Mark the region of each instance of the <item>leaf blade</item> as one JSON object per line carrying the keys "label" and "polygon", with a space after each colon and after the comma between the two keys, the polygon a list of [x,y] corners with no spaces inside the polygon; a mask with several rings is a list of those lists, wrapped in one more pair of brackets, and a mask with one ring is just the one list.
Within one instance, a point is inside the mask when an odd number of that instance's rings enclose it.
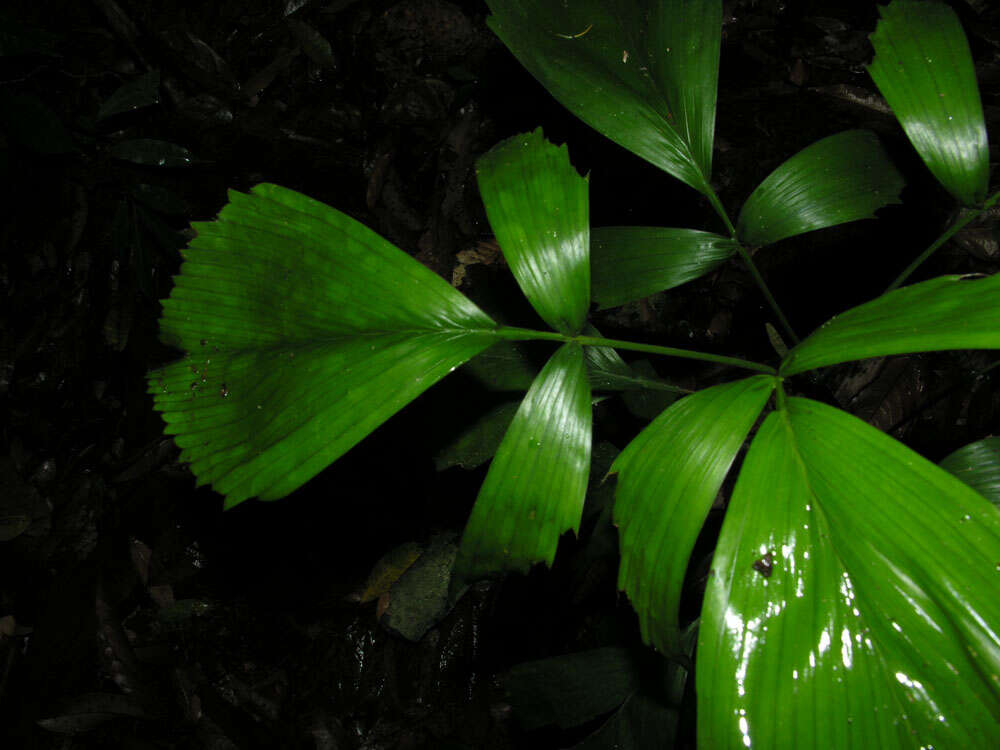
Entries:
{"label": "leaf blade", "polygon": [[614,307],[683,284],[715,269],[736,253],[737,245],[734,240],[714,233],[687,229],[651,227],[603,227],[591,231],[592,295],[600,310]]}
{"label": "leaf blade", "polygon": [[997,301],[1000,290],[1000,274],[990,277],[972,280],[958,276],[945,276],[895,290],[834,317],[793,348],[782,364],[780,373],[785,376],[832,364],[893,354],[956,349],[1000,349],[1000,306]]}
{"label": "leaf blade", "polygon": [[552,565],[560,535],[567,530],[578,531],[589,475],[592,415],[589,386],[581,345],[570,342],[561,346],[545,365],[526,395],[496,453],[464,531],[456,565],[457,575],[467,581],[502,570],[527,571],[536,561]]}
{"label": "leaf blade", "polygon": [[274,500],[302,485],[425,389],[495,341],[495,324],[479,309],[432,272],[344,214],[293,191],[264,183],[247,194],[233,192],[216,221],[197,224],[198,237],[192,240],[170,298],[163,301],[162,340],[188,352],[185,358],[148,373],[148,391],[201,485],[208,482],[225,495],[227,508],[253,496]]}
{"label": "leaf blade", "polygon": [[644,640],[665,652],[675,651],[679,645],[678,608],[686,566],[699,531],[735,456],[773,389],[774,378],[761,375],[706,389],[674,403],[635,438],[615,460],[610,472],[619,474],[614,514],[621,541],[621,564],[618,587],[625,590],[637,611]]}
{"label": "leaf blade", "polygon": [[947,5],[934,2],[895,2],[879,7],[881,18],[870,39],[876,53],[868,72],[896,115],[912,144],[935,177],[958,200],[966,206],[977,205],[985,198],[989,179],[988,141],[971,52],[957,16]]}
{"label": "leaf blade", "polygon": [[[710,193],[711,137],[714,126],[717,69],[721,42],[721,1],[699,0],[678,4],[684,6],[650,13],[646,3],[631,2],[611,5],[593,0],[568,6],[557,2],[528,3],[521,0],[490,0],[489,26],[528,71],[568,110],[599,132],[706,195]],[[671,92],[660,89],[657,81],[672,81],[672,91],[690,91],[675,102],[664,99]],[[663,48],[688,52],[700,43],[700,47],[687,64],[681,54],[667,60]],[[673,23],[681,9],[699,19],[701,23]],[[675,116],[680,122],[690,142],[674,127]],[[655,29],[652,40],[645,39],[646,27]]]}
{"label": "leaf blade", "polygon": [[[783,746],[786,741],[830,747],[871,746],[883,747],[946,746],[989,746],[997,742],[1000,687],[995,680],[1000,648],[995,632],[1000,606],[991,595],[1000,545],[1000,513],[945,472],[864,422],[836,409],[807,399],[791,398],[786,412],[771,413],[750,448],[724,527],[707,593],[699,650],[699,741],[719,747]],[[759,562],[763,549],[773,552],[766,577]]]}
{"label": "leaf blade", "polygon": [[941,467],[961,480],[996,506],[1000,506],[1000,437],[989,437],[962,447],[950,454],[939,463]]}
{"label": "leaf blade", "polygon": [[784,162],[762,181],[744,204],[737,222],[737,234],[743,242],[754,247],[772,244],[788,237],[860,219],[873,217],[876,210],[892,203],[898,203],[904,181],[875,135],[868,130],[849,130],[822,139],[805,148]]}
{"label": "leaf blade", "polygon": [[590,302],[589,227],[588,184],[570,163],[566,146],[556,147],[545,140],[540,128],[531,133],[515,136],[499,144],[479,160],[476,171],[481,193],[491,225],[511,270],[525,294],[541,317],[553,328],[568,335],[576,335],[583,326]]}

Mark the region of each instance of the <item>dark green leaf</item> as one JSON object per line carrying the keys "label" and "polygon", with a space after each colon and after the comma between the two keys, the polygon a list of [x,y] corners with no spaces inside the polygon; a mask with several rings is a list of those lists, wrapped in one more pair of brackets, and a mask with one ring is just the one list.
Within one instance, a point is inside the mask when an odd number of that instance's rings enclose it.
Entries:
{"label": "dark green leaf", "polygon": [[616,3],[589,0],[567,4],[557,0],[490,0],[489,25],[522,64],[571,112],[616,142],[703,193],[710,193],[711,160],[722,14],[721,0],[680,0],[666,4],[634,0]]}
{"label": "dark green leaf", "polygon": [[986,197],[989,175],[989,152],[980,96],[969,46],[955,12],[942,3],[895,0],[887,6],[879,6],[881,18],[871,40],[876,53],[868,71],[900,122],[912,143],[932,173],[955,198],[967,206],[978,205]]}
{"label": "dark green leaf", "polygon": [[643,638],[668,655],[679,650],[678,606],[689,556],[709,510],[738,451],[773,390],[774,377],[761,375],[702,390],[673,404],[634,439],[622,452],[611,469],[619,474],[614,517],[619,529],[622,558],[618,586],[626,591],[638,613]]}
{"label": "dark green leaf", "polygon": [[190,166],[193,160],[191,153],[185,148],[175,144],[155,139],[132,139],[116,143],[108,151],[114,158],[145,166],[176,167],[183,167]]}
{"label": "dark green leaf", "polygon": [[677,286],[707,273],[720,265],[736,252],[737,244],[732,239],[708,232],[686,229],[651,227],[607,227],[591,230],[592,296],[600,309],[609,308]]}
{"label": "dark green leaf", "polygon": [[576,726],[613,710],[624,702],[640,685],[640,661],[644,656],[634,650],[618,647],[607,647],[518,664],[512,668],[503,681],[518,723],[528,731],[552,724],[564,729]]}
{"label": "dark green leaf", "polygon": [[420,393],[496,340],[494,322],[441,278],[354,220],[310,198],[278,186],[261,184],[248,195],[234,192],[216,221],[199,224],[170,298],[163,302],[162,338],[188,352],[185,358],[149,374],[149,392],[196,477],[226,495],[227,508],[251,496],[275,500],[305,483]]}
{"label": "dark green leaf", "polygon": [[105,101],[98,112],[97,119],[99,121],[120,113],[129,112],[144,107],[160,103],[159,95],[160,75],[158,70],[152,70],[121,86]]}
{"label": "dark green leaf", "polygon": [[893,354],[956,349],[1000,349],[1000,275],[979,279],[956,276],[941,277],[896,290],[832,318],[793,349],[781,365],[781,375],[786,376],[832,364]]}
{"label": "dark green leaf", "polygon": [[669,384],[662,380],[650,362],[644,359],[631,362],[632,375],[630,379],[641,387],[625,389],[625,382],[621,386],[624,390],[622,398],[629,412],[643,420],[652,420],[682,395],[691,391]]}
{"label": "dark green leaf", "polygon": [[1000,670],[1000,600],[995,596],[1000,559],[1000,513],[961,482],[861,420],[818,402],[792,397],[786,411],[771,413],[752,443],[728,509],[706,591],[697,661],[699,746],[738,749],[800,747],[849,748],[994,747],[1000,739],[1000,688],[996,677]]}
{"label": "dark green leaf", "polygon": [[875,135],[868,130],[849,130],[827,137],[807,147],[783,163],[758,185],[742,208],[737,225],[738,237],[746,244],[754,247],[772,244],[788,237],[860,219],[873,217],[877,209],[898,202],[904,181]]}
{"label": "dark green leaf", "polygon": [[494,344],[482,354],[470,361],[463,367],[463,371],[490,391],[527,391],[540,369],[534,365],[523,343],[506,340],[501,340]]}
{"label": "dark green leaf", "polygon": [[552,564],[560,535],[567,530],[578,531],[588,480],[591,445],[592,411],[582,349],[577,343],[567,343],[556,352],[542,370],[524,399],[492,462],[464,532],[456,568],[461,579],[469,580],[502,570],[527,571],[531,564],[541,561]]}
{"label": "dark green leaf", "polygon": [[990,437],[967,445],[955,451],[940,462],[941,467],[955,476],[995,505],[1000,507],[1000,437]]}
{"label": "dark green leaf", "polygon": [[513,420],[520,402],[507,402],[493,408],[462,432],[452,441],[434,456],[436,470],[440,471],[457,466],[467,469],[475,468],[489,461],[494,455]]}
{"label": "dark green leaf", "polygon": [[482,157],[476,165],[479,187],[491,226],[511,270],[525,294],[541,317],[556,330],[569,335],[576,335],[584,324],[590,301],[588,185],[570,163],[566,146],[557,147],[546,141],[540,129],[505,140]]}

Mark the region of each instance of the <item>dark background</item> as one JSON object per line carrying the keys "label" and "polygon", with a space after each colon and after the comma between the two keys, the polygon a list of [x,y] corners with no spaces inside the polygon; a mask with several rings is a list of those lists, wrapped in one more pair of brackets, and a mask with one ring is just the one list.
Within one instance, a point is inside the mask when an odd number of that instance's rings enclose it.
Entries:
{"label": "dark background", "polygon": [[[438,0],[203,2],[8,2],[0,15],[0,286],[4,301],[0,364],[0,742],[6,748],[548,748],[574,745],[600,726],[600,718],[578,729],[522,731],[501,678],[516,663],[600,646],[637,644],[634,614],[615,588],[615,551],[583,555],[588,537],[564,540],[555,569],[479,585],[419,644],[406,642],[381,628],[375,606],[350,600],[381,555],[402,544],[461,529],[485,471],[434,470],[433,456],[465,422],[496,402],[458,375],[437,386],[293,496],[277,503],[250,502],[223,514],[221,496],[195,486],[145,392],[144,372],[179,355],[157,342],[158,301],[168,295],[192,221],[212,219],[226,200],[226,190],[270,181],[306,192],[372,227],[449,280],[464,267],[461,289],[491,313],[530,324],[530,313],[493,247],[472,171],[476,159],[500,139],[541,125],[590,178],[593,225],[644,224],[721,230],[705,199],[567,115],[487,30],[485,3]],[[902,205],[885,208],[877,219],[805,235],[763,250],[755,258],[799,334],[877,293],[947,225],[953,204],[920,164],[864,71],[877,14],[874,3],[745,1],[726,3],[713,179],[731,217],[760,179],[800,148],[843,129],[866,126],[879,134],[909,181]],[[919,355],[832,369],[814,388],[934,459],[996,430],[999,405],[986,354]],[[774,361],[763,327],[770,317],[746,272],[734,261],[695,283],[594,317],[603,334]],[[955,4],[970,38],[991,133],[1000,121],[1000,12],[972,2]],[[974,223],[921,269],[919,276],[998,270],[995,220]],[[643,424],[614,400],[598,407],[595,437],[621,448]],[[155,70],[154,101],[101,118],[113,92]],[[715,370],[657,360],[658,374],[696,388],[728,376]],[[710,554],[717,510],[692,563],[689,615],[698,612],[698,565]],[[694,745],[691,687],[679,710],[678,746]]]}

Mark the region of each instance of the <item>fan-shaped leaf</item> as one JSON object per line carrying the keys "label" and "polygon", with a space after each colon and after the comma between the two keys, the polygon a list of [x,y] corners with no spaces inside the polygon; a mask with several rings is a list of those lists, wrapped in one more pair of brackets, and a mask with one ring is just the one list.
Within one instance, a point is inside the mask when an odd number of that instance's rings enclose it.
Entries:
{"label": "fan-shaped leaf", "polygon": [[696,278],[716,268],[736,252],[737,244],[733,239],[708,232],[688,229],[652,227],[607,227],[591,230],[592,296],[600,309],[606,309],[674,287]]}
{"label": "fan-shaped leaf", "polygon": [[940,462],[941,467],[955,476],[995,505],[1000,507],[1000,437],[989,437],[962,447],[952,453]]}
{"label": "fan-shaped leaf", "polygon": [[1000,349],[1000,275],[979,279],[956,276],[941,277],[895,290],[834,317],[793,348],[782,364],[780,373],[784,376],[832,364],[893,354],[954,349]]}
{"label": "fan-shaped leaf", "polygon": [[943,3],[896,0],[879,8],[881,19],[870,38],[876,54],[868,71],[900,122],[910,140],[932,173],[955,198],[967,206],[977,205],[985,198],[989,180],[989,160],[987,136],[973,62],[967,41],[955,12]]}
{"label": "fan-shaped leaf", "polygon": [[542,370],[529,390],[495,455],[464,532],[456,565],[457,576],[468,581],[501,570],[527,571],[531,564],[541,561],[552,564],[560,535],[567,530],[578,531],[589,475],[592,411],[582,346],[567,342],[554,354]]}
{"label": "fan-shaped leaf", "polygon": [[163,302],[162,338],[187,352],[186,358],[149,373],[149,392],[200,484],[209,483],[226,496],[227,508],[251,496],[274,500],[299,487],[440,378],[497,340],[492,320],[438,276],[357,222],[327,206],[288,189],[262,183],[249,194],[233,193],[216,221],[199,223],[170,298]]}
{"label": "fan-shaped leaf", "polygon": [[876,210],[892,203],[898,203],[904,181],[875,135],[868,130],[849,130],[827,137],[807,147],[783,163],[758,185],[742,208],[737,225],[738,237],[750,246],[768,245],[791,236],[856,220],[873,217]]}
{"label": "fan-shaped leaf", "polygon": [[566,146],[557,147],[546,141],[540,129],[517,136],[500,143],[478,161],[477,170],[479,186],[491,225],[510,268],[522,289],[538,313],[550,326],[568,335],[578,334],[585,321],[590,299],[588,184],[570,164]]}
{"label": "fan-shaped leaf", "polygon": [[709,195],[722,13],[720,0],[680,0],[668,3],[636,0],[614,3],[591,0],[569,4],[554,0],[487,0],[492,13],[487,22],[520,62],[571,112],[603,134],[701,192]]}
{"label": "fan-shaped leaf", "polygon": [[622,558],[618,586],[625,590],[637,611],[644,640],[668,654],[676,651],[679,643],[678,608],[687,562],[703,522],[739,449],[769,397],[775,382],[773,377],[760,375],[703,390],[674,403],[634,439],[617,458],[610,471],[619,473],[614,518],[619,529]]}
{"label": "fan-shaped leaf", "polygon": [[1000,555],[1000,514],[987,502],[945,472],[861,420],[817,402],[792,397],[786,411],[771,413],[753,441],[730,504],[709,578],[698,641],[699,746],[726,748],[764,747],[885,748],[948,747],[995,747],[1000,741],[1000,638],[1000,602],[995,595]]}

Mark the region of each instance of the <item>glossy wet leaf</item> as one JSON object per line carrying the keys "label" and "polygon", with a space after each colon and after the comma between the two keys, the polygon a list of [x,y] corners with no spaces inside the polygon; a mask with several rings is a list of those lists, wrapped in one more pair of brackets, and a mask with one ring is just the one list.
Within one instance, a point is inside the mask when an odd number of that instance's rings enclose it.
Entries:
{"label": "glossy wet leaf", "polygon": [[557,147],[544,139],[541,129],[515,136],[497,145],[477,162],[477,179],[489,220],[505,258],[521,288],[543,320],[558,331],[571,335],[578,334],[585,321],[590,302],[588,183],[570,163],[567,146]]}
{"label": "glossy wet leaf", "polygon": [[611,469],[619,475],[613,519],[619,527],[621,558],[618,586],[625,590],[637,612],[644,640],[667,654],[677,652],[680,640],[678,607],[688,561],[696,539],[736,454],[772,392],[774,380],[771,376],[756,376],[702,390],[673,404],[636,437],[620,454]]}
{"label": "glossy wet leaf", "polygon": [[957,276],[944,276],[893,291],[834,317],[793,348],[781,366],[781,374],[785,376],[832,364],[893,354],[956,349],[1000,349],[1000,275],[977,279]]}
{"label": "glossy wet leaf", "polygon": [[114,158],[144,166],[173,167],[186,167],[192,164],[193,158],[189,150],[174,143],[153,139],[138,138],[117,142],[108,151]]}
{"label": "glossy wet leaf", "polygon": [[822,139],[800,151],[778,167],[760,183],[744,204],[737,222],[738,237],[746,244],[755,247],[772,244],[788,237],[856,220],[874,217],[876,211],[887,205],[900,202],[899,195],[905,182],[874,133],[866,130],[849,130]]}
{"label": "glossy wet leaf", "polygon": [[132,111],[159,103],[159,96],[160,74],[158,70],[152,70],[121,85],[102,105],[97,116],[98,122],[114,115]]}
{"label": "glossy wet leaf", "polygon": [[351,218],[299,193],[264,183],[245,195],[234,191],[216,221],[194,224],[198,236],[191,242],[171,296],[163,302],[162,339],[188,352],[184,359],[149,373],[149,393],[200,484],[210,484],[226,497],[227,508],[252,496],[276,500],[302,485],[435,382],[495,341],[494,322],[444,280]]}
{"label": "glossy wet leaf", "polygon": [[492,462],[464,532],[456,567],[459,578],[470,580],[503,570],[527,571],[534,562],[552,564],[560,535],[567,530],[578,531],[588,481],[591,446],[592,409],[582,349],[579,344],[567,343],[557,350],[543,368],[525,397]]}
{"label": "glossy wet leaf", "polygon": [[975,70],[969,46],[956,13],[944,3],[895,0],[887,6],[879,6],[881,19],[870,38],[876,54],[867,70],[899,120],[909,139],[931,172],[956,199],[968,206],[979,204],[986,196],[989,176],[989,158],[987,136]]}
{"label": "glossy wet leaf", "polygon": [[689,229],[650,227],[603,227],[591,231],[592,296],[600,309],[606,309],[674,287],[699,277],[718,267],[736,252],[737,245],[734,240],[713,233]]}
{"label": "glossy wet leaf", "polygon": [[568,4],[557,0],[490,0],[489,25],[522,64],[562,104],[596,130],[703,193],[710,193],[711,163],[722,18],[721,0],[679,0],[668,3],[640,0],[611,3],[593,0]]}
{"label": "glossy wet leaf", "polygon": [[995,505],[1000,507],[1000,437],[989,437],[982,440],[971,443],[955,451],[942,460],[939,465],[962,481]]}
{"label": "glossy wet leaf", "polygon": [[763,747],[886,748],[949,747],[994,747],[1000,739],[1000,639],[1000,602],[995,595],[1000,557],[1000,513],[961,482],[876,429],[842,411],[808,399],[791,398],[786,411],[771,413],[753,440],[729,506],[709,578],[699,638],[697,681],[700,746],[727,748]]}

